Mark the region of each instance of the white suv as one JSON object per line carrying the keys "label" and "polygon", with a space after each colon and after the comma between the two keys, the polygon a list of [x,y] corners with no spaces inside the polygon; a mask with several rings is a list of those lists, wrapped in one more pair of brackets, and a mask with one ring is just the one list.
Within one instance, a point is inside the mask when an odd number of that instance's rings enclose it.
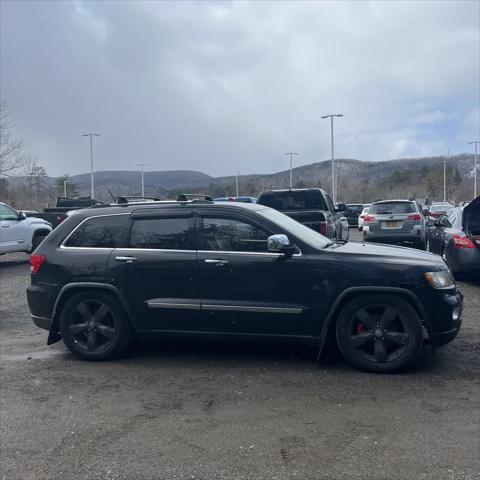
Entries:
{"label": "white suv", "polygon": [[27,217],[24,212],[18,212],[7,204],[0,202],[0,255],[13,252],[24,252],[31,253],[52,230],[51,224],[42,219],[33,217]]}

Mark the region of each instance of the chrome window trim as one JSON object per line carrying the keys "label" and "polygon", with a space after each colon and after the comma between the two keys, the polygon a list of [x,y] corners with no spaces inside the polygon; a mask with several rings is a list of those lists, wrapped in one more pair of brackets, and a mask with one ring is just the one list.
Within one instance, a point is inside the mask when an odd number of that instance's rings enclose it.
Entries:
{"label": "chrome window trim", "polygon": [[141,252],[146,251],[167,252],[173,252],[177,253],[181,252],[188,253],[197,253],[197,251],[196,250],[192,250],[170,249],[161,249],[149,248],[127,247],[119,247],[115,249],[117,250],[121,250],[136,251]]}
{"label": "chrome window trim", "polygon": [[67,236],[61,243],[60,246],[61,249],[92,249],[111,250],[116,247],[78,247],[66,246],[65,244],[77,229],[87,221],[91,219],[96,218],[115,216],[122,216],[130,215],[130,213],[113,213],[111,214],[96,215],[87,217],[80,222]]}
{"label": "chrome window trim", "polygon": [[[230,251],[208,250],[198,250],[198,253],[224,254],[231,254],[254,255],[260,255],[273,256],[278,257],[283,256],[285,255],[281,253],[269,252],[252,252],[234,251]],[[290,256],[297,257],[302,256],[302,252],[300,250],[300,253],[297,253]]]}

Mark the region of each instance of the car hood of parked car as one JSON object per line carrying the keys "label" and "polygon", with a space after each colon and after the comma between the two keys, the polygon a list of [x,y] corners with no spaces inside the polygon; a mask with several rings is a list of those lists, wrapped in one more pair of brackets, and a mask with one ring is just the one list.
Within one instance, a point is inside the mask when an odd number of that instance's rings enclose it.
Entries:
{"label": "car hood of parked car", "polygon": [[439,256],[432,253],[412,248],[379,244],[363,243],[349,242],[341,245],[336,244],[329,248],[335,252],[347,255],[351,255],[366,261],[380,261],[386,263],[410,265],[414,265],[431,268],[433,271],[446,269],[446,265],[443,259]]}

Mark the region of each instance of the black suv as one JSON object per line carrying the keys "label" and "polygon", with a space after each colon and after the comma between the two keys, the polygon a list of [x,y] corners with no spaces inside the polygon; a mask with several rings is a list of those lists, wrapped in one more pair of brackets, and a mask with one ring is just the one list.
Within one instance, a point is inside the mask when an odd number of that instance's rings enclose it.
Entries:
{"label": "black suv", "polygon": [[188,201],[184,202],[156,202],[80,210],[69,217],[43,241],[31,257],[31,284],[26,291],[34,324],[49,331],[48,344],[62,339],[75,356],[89,360],[104,360],[122,352],[134,336],[193,336],[197,338],[250,338],[302,342],[318,346],[321,352],[326,343],[336,341],[345,358],[356,367],[377,372],[395,371],[413,362],[421,350],[425,336],[434,348],[450,341],[458,334],[461,321],[462,298],[443,259],[437,255],[405,248],[355,243],[337,244],[274,209],[254,204]]}

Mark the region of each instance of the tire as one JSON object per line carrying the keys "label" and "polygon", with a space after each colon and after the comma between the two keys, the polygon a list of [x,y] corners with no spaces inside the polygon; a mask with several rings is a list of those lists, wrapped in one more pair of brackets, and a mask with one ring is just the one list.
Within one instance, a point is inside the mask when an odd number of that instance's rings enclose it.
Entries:
{"label": "tire", "polygon": [[64,342],[68,349],[77,357],[85,360],[98,361],[109,360],[121,354],[131,342],[133,334],[129,321],[125,312],[119,301],[107,293],[99,291],[86,291],[74,295],[66,302],[61,311],[60,318],[60,330]]}
{"label": "tire", "polygon": [[420,319],[416,311],[403,299],[394,295],[381,294],[359,296],[348,302],[341,311],[336,324],[336,337],[339,348],[348,363],[355,367],[366,371],[378,373],[391,373],[399,371],[412,364],[418,356],[423,346],[423,337]]}

